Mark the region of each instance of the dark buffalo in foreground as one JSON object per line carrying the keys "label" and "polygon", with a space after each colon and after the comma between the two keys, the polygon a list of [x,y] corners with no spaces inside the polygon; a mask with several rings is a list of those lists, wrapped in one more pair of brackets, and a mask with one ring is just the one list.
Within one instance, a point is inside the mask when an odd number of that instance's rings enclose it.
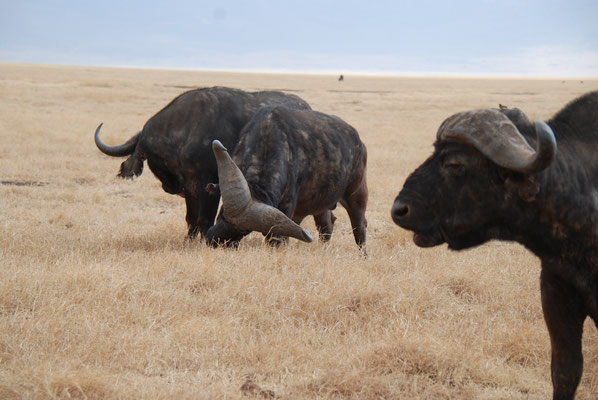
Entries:
{"label": "dark buffalo in foreground", "polygon": [[334,217],[331,211],[340,202],[348,212],[356,242],[361,248],[366,242],[366,222],[365,213],[368,195],[366,180],[367,151],[356,130],[339,118],[314,111],[292,110],[285,107],[276,106],[261,109],[247,125],[241,134],[238,145],[231,158],[221,142],[215,141],[213,147],[218,165],[220,188],[223,204],[221,213],[215,225],[208,230],[207,239],[210,244],[238,242],[243,236],[252,231],[262,232],[268,240],[277,245],[282,237],[293,237],[310,242],[312,237],[298,225],[306,216],[313,215],[321,240],[328,240],[333,231]]}
{"label": "dark buffalo in foreground", "polygon": [[118,177],[129,178],[140,175],[143,170],[143,163],[146,159],[151,170],[161,182],[164,190],[169,193],[184,196],[187,209],[188,238],[195,238],[199,232],[204,235],[213,223],[218,209],[219,196],[207,193],[205,189],[207,184],[217,182],[218,178],[217,165],[212,153],[211,142],[217,138],[231,150],[235,148],[242,129],[260,107],[267,105],[284,105],[291,108],[310,109],[309,105],[297,96],[275,91],[249,92],[224,87],[213,87],[188,91],[175,98],[172,102],[147,121],[142,130],[122,145],[108,146],[99,139],[100,125],[95,132],[95,144],[105,154],[116,157],[131,156],[122,163]]}
{"label": "dark buffalo in foreground", "polygon": [[519,109],[486,109],[459,113],[445,120],[438,130],[434,153],[408,177],[392,208],[392,218],[398,225],[413,232],[415,245],[426,247],[447,243],[450,249],[459,250],[479,245],[491,239],[518,241],[541,259],[541,295],[544,317],[550,335],[552,352],[551,373],[555,399],[572,399],[582,376],[582,328],[587,315],[598,325],[598,92],[591,92],[573,101],[546,123],[537,120],[533,125]]}

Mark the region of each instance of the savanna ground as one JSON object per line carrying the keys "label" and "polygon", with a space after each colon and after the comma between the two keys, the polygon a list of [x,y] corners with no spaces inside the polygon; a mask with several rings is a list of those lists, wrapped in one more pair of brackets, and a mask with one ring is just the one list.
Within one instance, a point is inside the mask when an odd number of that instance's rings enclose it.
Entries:
{"label": "savanna ground", "polygon": [[[409,234],[393,224],[388,212],[407,175],[431,153],[437,127],[449,114],[468,109],[506,105],[523,109],[533,119],[546,119],[579,94],[598,89],[598,81],[387,78],[346,76],[344,83],[331,76],[303,76],[59,67],[0,64],[0,399],[78,398],[171,399],[274,397],[284,399],[537,399],[550,397],[550,345],[540,306],[538,259],[517,244],[493,242],[467,252],[451,253],[443,246],[426,250],[415,247]],[[249,235],[238,250],[210,249],[199,241],[185,243],[184,200],[165,193],[147,167],[141,177],[128,182],[115,178],[122,159],[106,157],[95,148],[92,132],[104,121],[103,138],[109,144],[122,143],[174,97],[187,89],[217,84],[249,90],[278,89],[301,96],[317,110],[338,115],[357,128],[369,151],[368,259],[363,259],[354,243],[346,213],[340,206],[334,234],[330,244],[291,242],[274,251],[263,244],[261,234]],[[598,396],[598,330],[587,320],[583,345],[585,367],[577,398],[588,399]],[[315,237],[313,221],[303,223]]]}

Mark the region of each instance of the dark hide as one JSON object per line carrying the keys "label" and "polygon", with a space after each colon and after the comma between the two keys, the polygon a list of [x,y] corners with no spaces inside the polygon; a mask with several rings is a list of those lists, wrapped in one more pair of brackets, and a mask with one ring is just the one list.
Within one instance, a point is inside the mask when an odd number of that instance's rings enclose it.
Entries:
{"label": "dark hide", "polygon": [[217,166],[212,151],[211,142],[217,138],[229,149],[235,149],[240,131],[261,106],[278,104],[293,108],[310,109],[309,105],[297,96],[274,91],[256,92],[252,93],[224,87],[213,87],[189,91],[177,97],[163,109],[147,121],[142,131],[128,141],[129,145],[124,154],[117,156],[131,155],[121,166],[119,177],[129,178],[140,175],[143,169],[143,163],[146,159],[151,170],[161,182],[163,188],[167,193],[180,195],[185,198],[187,209],[188,238],[195,238],[199,232],[203,235],[213,223],[216,215],[219,201],[219,195],[210,195],[205,189],[208,183],[218,182]]}
{"label": "dark hide", "polygon": [[[535,174],[520,174],[497,166],[475,149],[464,144],[447,141],[436,141],[434,153],[408,177],[392,208],[392,219],[399,225],[414,232],[414,242],[421,247],[434,246],[446,242],[450,249],[459,250],[479,245],[493,239],[516,241],[524,245],[541,259],[541,290],[543,310],[552,345],[552,377],[555,399],[572,399],[582,374],[581,342],[583,322],[589,316],[598,323],[598,92],[592,92],[574,100],[548,122],[555,135],[558,146],[556,158],[549,167]],[[535,128],[519,110],[500,110],[509,117],[530,144],[535,145]]]}
{"label": "dark hide", "polygon": [[[321,240],[328,240],[332,233],[335,218],[330,210],[334,209],[339,201],[346,209],[350,218],[356,243],[361,247],[366,243],[366,222],[365,215],[368,193],[366,181],[367,152],[355,129],[337,117],[313,111],[293,110],[283,107],[269,107],[259,111],[243,130],[237,147],[232,157],[246,179],[253,198],[258,201],[277,208],[299,225],[307,215],[313,215]],[[236,242],[250,232],[243,232],[225,220],[221,212],[215,225],[207,233],[208,243]],[[267,237],[276,243],[281,238]]]}

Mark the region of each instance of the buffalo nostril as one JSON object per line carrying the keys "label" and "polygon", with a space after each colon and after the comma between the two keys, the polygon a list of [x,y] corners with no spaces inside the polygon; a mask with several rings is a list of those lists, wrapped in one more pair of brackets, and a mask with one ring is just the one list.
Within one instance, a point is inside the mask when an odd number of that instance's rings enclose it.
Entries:
{"label": "buffalo nostril", "polygon": [[395,211],[395,215],[399,216],[397,217],[402,217],[408,214],[409,210],[409,206],[405,205],[404,206],[396,208]]}
{"label": "buffalo nostril", "polygon": [[397,201],[393,206],[391,212],[393,220],[396,222],[400,220],[409,214],[410,209],[408,205],[399,201]]}

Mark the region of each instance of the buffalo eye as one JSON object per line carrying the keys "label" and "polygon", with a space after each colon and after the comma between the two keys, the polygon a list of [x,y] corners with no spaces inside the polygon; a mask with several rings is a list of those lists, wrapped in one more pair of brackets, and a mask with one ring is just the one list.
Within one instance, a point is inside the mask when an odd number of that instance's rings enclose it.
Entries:
{"label": "buffalo eye", "polygon": [[475,160],[469,152],[470,152],[469,148],[461,145],[452,144],[439,149],[438,158],[440,168],[450,175],[460,175],[466,172],[468,167],[474,166]]}
{"label": "buffalo eye", "polygon": [[457,174],[461,174],[464,170],[465,164],[463,161],[457,159],[451,158],[450,158],[443,160],[441,163],[442,168],[446,170],[451,173]]}

